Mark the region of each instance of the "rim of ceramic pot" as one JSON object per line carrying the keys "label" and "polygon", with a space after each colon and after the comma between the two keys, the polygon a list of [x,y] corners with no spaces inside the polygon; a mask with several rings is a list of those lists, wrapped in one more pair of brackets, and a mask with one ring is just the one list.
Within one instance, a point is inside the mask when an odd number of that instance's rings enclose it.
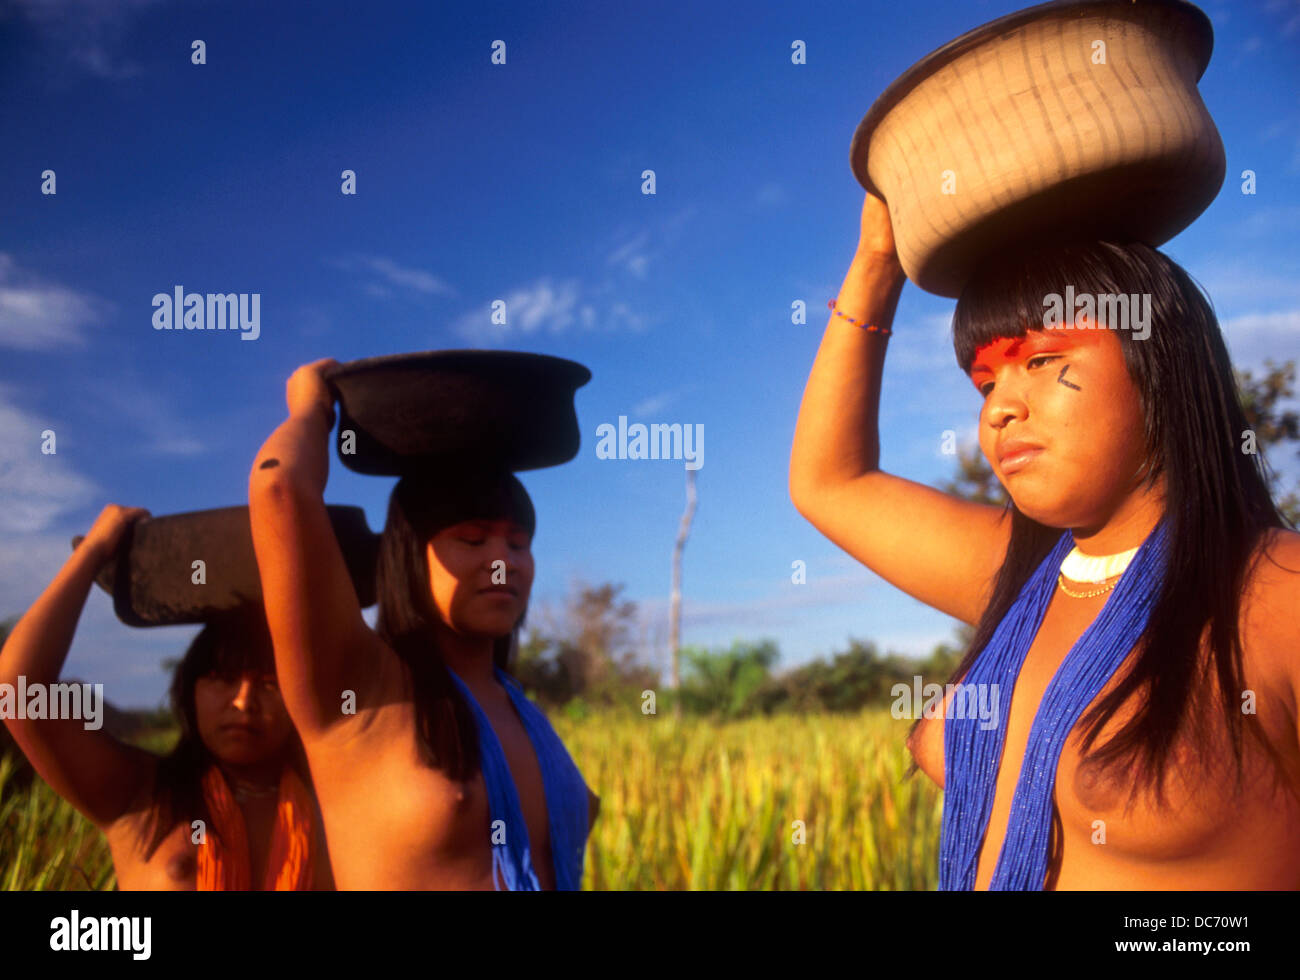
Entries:
{"label": "rim of ceramic pot", "polygon": [[590,381],[592,376],[590,370],[578,362],[556,356],[529,352],[479,349],[449,349],[374,356],[345,362],[323,374],[327,381],[346,380],[357,374],[388,369],[437,368],[456,369],[464,367],[477,368],[496,360],[503,366],[513,368],[544,368],[561,373],[567,383],[580,387]]}
{"label": "rim of ceramic pot", "polygon": [[867,191],[885,200],[884,195],[867,173],[867,153],[872,135],[882,120],[923,80],[959,58],[994,34],[1007,32],[1027,22],[1063,13],[1090,10],[1140,11],[1144,15],[1157,6],[1176,11],[1184,16],[1189,32],[1182,37],[1191,44],[1197,65],[1196,82],[1203,76],[1213,50],[1213,26],[1207,14],[1188,0],[1145,0],[1141,6],[1121,0],[1054,0],[1013,12],[974,28],[927,54],[896,78],[873,103],[855,131],[850,150],[850,166],[855,176]]}

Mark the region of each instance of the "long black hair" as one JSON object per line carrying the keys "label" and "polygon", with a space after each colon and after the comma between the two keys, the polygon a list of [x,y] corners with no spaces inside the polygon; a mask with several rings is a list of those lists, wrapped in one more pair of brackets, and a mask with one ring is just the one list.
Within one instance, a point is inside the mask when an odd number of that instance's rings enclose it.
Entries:
{"label": "long black hair", "polygon": [[[178,823],[203,819],[208,834],[217,832],[206,805],[202,787],[203,775],[217,759],[201,740],[195,701],[196,681],[212,674],[232,675],[251,670],[275,674],[275,664],[272,644],[263,606],[247,606],[210,621],[192,640],[183,658],[175,668],[169,690],[169,705],[181,732],[173,750],[157,762],[152,805],[148,818],[140,824],[139,839],[147,861]],[[307,787],[312,786],[304,750],[295,728],[291,732],[284,760],[295,769]]]}
{"label": "long black hair", "polygon": [[[480,769],[477,728],[470,706],[456,688],[442,658],[434,626],[440,618],[433,601],[426,544],[439,531],[463,520],[511,517],[533,535],[536,516],[523,486],[512,475],[488,471],[452,471],[439,473],[420,471],[403,476],[392,491],[380,544],[376,578],[378,606],[376,633],[392,648],[410,672],[419,741],[428,763],[461,783],[473,778]],[[508,674],[526,609],[510,633],[493,641],[493,663]]]}
{"label": "long black hair", "polygon": [[[1273,762],[1275,781],[1286,769],[1255,715],[1242,714],[1241,600],[1254,565],[1266,551],[1271,529],[1286,527],[1270,496],[1263,458],[1239,449],[1248,424],[1212,303],[1188,273],[1162,253],[1141,243],[1074,242],[986,261],[960,296],[952,323],[958,364],[968,374],[977,349],[1002,337],[1025,337],[1028,328],[1041,329],[1046,296],[1072,286],[1076,294],[1148,294],[1151,302],[1150,334],[1141,340],[1129,329],[1116,329],[1129,376],[1140,393],[1148,470],[1142,483],[1149,488],[1163,475],[1170,567],[1138,644],[1133,670],[1082,717],[1084,763],[1097,769],[1120,768],[1131,774],[1131,792],[1153,787],[1158,806],[1163,803],[1164,776],[1180,736],[1186,734],[1199,764],[1208,771],[1216,744],[1212,727],[1195,721],[1225,717],[1241,786],[1243,725],[1257,738]],[[1063,532],[1031,520],[1010,501],[1011,538],[990,601],[951,680],[963,678],[1032,574]],[[1136,713],[1105,744],[1088,754],[1103,727],[1130,697],[1142,693]],[[1219,697],[1201,680],[1213,677]],[[1202,637],[1209,637],[1209,654],[1201,654]]]}

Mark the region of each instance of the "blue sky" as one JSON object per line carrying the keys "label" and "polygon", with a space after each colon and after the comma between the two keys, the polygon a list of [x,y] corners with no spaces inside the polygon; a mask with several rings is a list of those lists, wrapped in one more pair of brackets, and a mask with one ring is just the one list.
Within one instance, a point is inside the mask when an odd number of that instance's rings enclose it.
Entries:
{"label": "blue sky", "polygon": [[[19,614],[37,597],[106,502],[143,506],[158,514],[243,503],[253,453],[284,416],[284,382],[298,363],[451,347],[499,347],[572,357],[594,372],[577,397],[583,449],[569,465],[521,474],[539,510],[533,621],[546,622],[576,581],[622,583],[642,612],[641,641],[648,660],[665,665],[671,547],[685,499],[682,462],[597,460],[595,427],[630,420],[704,425],[699,504],[685,559],[683,643],[723,645],[738,637],[779,641],[783,667],[842,649],[850,635],[918,656],[952,635],[956,622],[894,589],[821,537],[788,503],[787,462],[799,400],[834,296],[853,253],[863,195],[847,164],[852,131],[877,95],[915,60],[964,31],[1025,5],[1013,2],[654,4],[643,10],[608,4],[367,5],[68,0],[17,0],[0,26],[0,615]],[[1217,43],[1200,89],[1225,141],[1228,177],[1217,199],[1195,224],[1162,248],[1208,288],[1238,366],[1300,356],[1300,69],[1300,1],[1206,0]],[[939,441],[948,428],[973,442],[979,397],[956,366],[949,337],[953,302],[905,287],[888,353],[882,405],[882,468],[933,485],[954,470]],[[106,596],[94,589],[83,616],[66,672],[105,683],[109,699],[128,706],[157,703],[166,683],[158,661],[183,650],[194,628],[133,629],[117,623]],[[260,293],[260,337],[152,330],[152,297],[180,285],[188,291]],[[347,472],[333,457],[326,501],[362,505],[378,531],[392,481]],[[489,324],[489,303],[507,300],[509,330]],[[58,456],[40,455],[40,431],[57,431]],[[58,195],[40,194],[40,173],[55,170]],[[357,172],[357,195],[339,193],[343,169]],[[806,301],[810,322],[791,325],[792,301]],[[207,65],[190,64],[192,40],[206,41]],[[790,64],[793,40],[807,42],[807,65]],[[792,561],[807,562],[807,585],[791,584]],[[1239,174],[1256,171],[1257,194],[1242,195]],[[494,39],[506,41],[506,65],[489,63]],[[644,169],[656,171],[657,194],[640,193]]]}

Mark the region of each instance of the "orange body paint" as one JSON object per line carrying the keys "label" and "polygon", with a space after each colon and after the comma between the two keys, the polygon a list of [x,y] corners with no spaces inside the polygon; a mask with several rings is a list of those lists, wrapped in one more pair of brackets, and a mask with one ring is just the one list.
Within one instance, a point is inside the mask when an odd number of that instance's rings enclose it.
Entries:
{"label": "orange body paint", "polygon": [[1098,345],[1101,341],[1096,329],[1074,329],[1052,328],[1043,330],[1032,329],[1022,338],[1000,338],[977,349],[971,368],[970,377],[977,390],[984,384],[995,379],[1003,367],[1010,364],[1021,364],[1036,356],[1054,353],[1062,353],[1076,348]]}

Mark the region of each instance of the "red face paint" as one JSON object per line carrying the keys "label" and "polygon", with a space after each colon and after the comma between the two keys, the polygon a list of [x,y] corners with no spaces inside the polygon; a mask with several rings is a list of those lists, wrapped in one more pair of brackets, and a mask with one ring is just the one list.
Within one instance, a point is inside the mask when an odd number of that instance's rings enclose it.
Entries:
{"label": "red face paint", "polygon": [[1007,364],[1019,364],[1041,354],[1065,352],[1078,347],[1093,346],[1100,343],[1099,330],[1091,329],[1068,329],[1054,328],[1046,330],[1029,330],[1024,338],[999,338],[977,349],[971,368],[970,377],[977,390],[987,382],[996,380],[996,374]]}

